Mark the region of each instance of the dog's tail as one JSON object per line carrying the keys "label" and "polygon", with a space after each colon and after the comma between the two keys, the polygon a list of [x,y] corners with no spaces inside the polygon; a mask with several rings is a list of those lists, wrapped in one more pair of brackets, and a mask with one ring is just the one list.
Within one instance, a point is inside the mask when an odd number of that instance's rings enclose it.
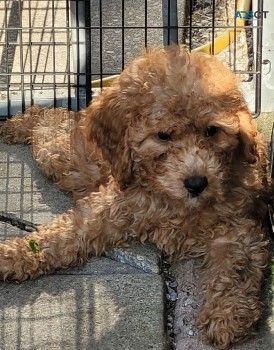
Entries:
{"label": "dog's tail", "polygon": [[33,129],[39,120],[40,118],[40,114],[42,110],[39,106],[31,106],[26,110],[24,114],[19,112],[13,117],[7,120],[0,128],[0,134],[1,138],[5,143],[10,144],[31,144],[32,137],[32,133]]}

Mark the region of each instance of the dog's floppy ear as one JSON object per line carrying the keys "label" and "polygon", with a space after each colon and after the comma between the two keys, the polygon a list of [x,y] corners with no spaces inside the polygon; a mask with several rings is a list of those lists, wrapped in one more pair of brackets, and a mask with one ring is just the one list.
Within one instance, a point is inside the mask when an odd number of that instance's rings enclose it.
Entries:
{"label": "dog's floppy ear", "polygon": [[120,87],[114,83],[111,87],[103,91],[96,100],[92,102],[90,106],[84,112],[87,119],[87,139],[95,143],[101,150],[104,159],[110,163],[111,171],[113,176],[118,182],[122,188],[125,188],[131,179],[132,171],[132,166],[131,155],[128,143],[127,133],[130,117],[126,96],[122,94]]}
{"label": "dog's floppy ear", "polygon": [[245,160],[249,163],[254,163],[258,160],[259,155],[257,147],[257,128],[248,110],[243,110],[239,112],[238,113],[239,123],[239,127],[240,139],[243,152]]}

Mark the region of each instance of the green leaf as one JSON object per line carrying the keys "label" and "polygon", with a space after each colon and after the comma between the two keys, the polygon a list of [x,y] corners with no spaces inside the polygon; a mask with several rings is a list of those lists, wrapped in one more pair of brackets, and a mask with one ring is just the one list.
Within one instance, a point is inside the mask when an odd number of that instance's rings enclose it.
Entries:
{"label": "green leaf", "polygon": [[30,240],[29,243],[29,244],[31,248],[34,253],[37,253],[41,251],[41,249],[38,243],[34,240]]}

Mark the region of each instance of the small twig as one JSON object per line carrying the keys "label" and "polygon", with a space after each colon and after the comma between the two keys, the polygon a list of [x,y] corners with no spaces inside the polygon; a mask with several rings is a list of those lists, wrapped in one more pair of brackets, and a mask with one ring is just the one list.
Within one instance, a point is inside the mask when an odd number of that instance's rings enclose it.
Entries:
{"label": "small twig", "polygon": [[37,224],[33,224],[33,223],[16,217],[14,214],[10,213],[6,213],[2,211],[0,211],[0,221],[8,223],[20,229],[28,232],[32,232],[37,230]]}

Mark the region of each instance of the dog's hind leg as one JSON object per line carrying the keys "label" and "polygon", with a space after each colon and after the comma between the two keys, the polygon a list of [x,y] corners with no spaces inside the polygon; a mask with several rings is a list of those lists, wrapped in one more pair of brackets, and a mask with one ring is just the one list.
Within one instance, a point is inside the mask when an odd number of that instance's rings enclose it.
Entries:
{"label": "dog's hind leg", "polygon": [[5,143],[12,144],[31,144],[33,155],[36,160],[39,167],[47,177],[52,178],[55,182],[60,181],[64,173],[67,172],[70,166],[70,155],[71,151],[70,142],[70,136],[77,123],[75,119],[76,114],[65,109],[42,109],[36,106],[32,106],[27,109],[24,114],[18,113],[13,117],[5,122],[0,129],[0,136]]}
{"label": "dog's hind leg", "polygon": [[25,114],[18,112],[15,116],[11,118],[6,120],[4,124],[0,128],[0,134],[1,138],[5,143],[10,144],[31,144],[31,138],[33,129],[39,120],[40,118],[40,112],[43,110],[37,106],[32,106],[26,110]]}
{"label": "dog's hind leg", "polygon": [[86,196],[93,191],[98,190],[98,185],[106,183],[109,176],[109,170],[95,150],[94,144],[86,142],[85,136],[83,133],[85,129],[84,122],[80,113],[72,112],[62,108],[52,109],[42,109],[36,106],[32,106],[26,110],[25,114],[18,113],[12,118],[7,120],[0,129],[0,135],[4,142],[11,144],[20,143],[31,145],[33,154],[38,166],[45,176],[53,180],[61,190],[72,192],[75,200]]}

